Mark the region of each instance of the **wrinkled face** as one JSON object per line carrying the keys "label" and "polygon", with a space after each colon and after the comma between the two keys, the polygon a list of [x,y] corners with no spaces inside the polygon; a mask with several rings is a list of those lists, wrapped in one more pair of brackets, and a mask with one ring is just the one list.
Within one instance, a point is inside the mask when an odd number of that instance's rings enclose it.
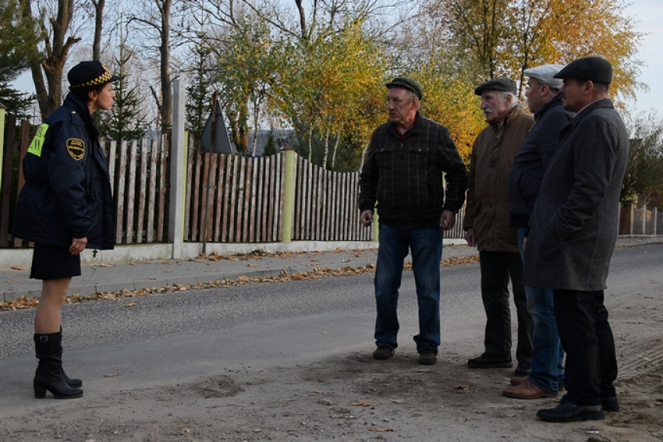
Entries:
{"label": "wrinkled face", "polygon": [[498,91],[492,90],[484,90],[481,95],[481,110],[484,112],[487,122],[491,124],[498,124],[503,122],[511,109],[511,100]]}
{"label": "wrinkled face", "polygon": [[587,82],[582,81],[574,78],[563,78],[563,85],[561,90],[563,107],[569,111],[576,112],[580,111],[587,103],[585,94]]}
{"label": "wrinkled face", "polygon": [[94,91],[90,91],[89,96],[91,101],[88,104],[92,114],[97,110],[108,110],[112,107],[115,97],[115,93],[112,83],[107,83],[100,92]]}
{"label": "wrinkled face", "polygon": [[532,113],[536,113],[543,107],[545,103],[542,97],[545,95],[545,85],[542,85],[538,80],[534,78],[530,78],[527,83],[528,87],[525,96],[526,96],[529,109]]}
{"label": "wrinkled face", "polygon": [[387,94],[387,105],[390,121],[399,125],[407,128],[415,118],[419,101],[416,98],[412,100],[407,89],[399,87],[390,87]]}

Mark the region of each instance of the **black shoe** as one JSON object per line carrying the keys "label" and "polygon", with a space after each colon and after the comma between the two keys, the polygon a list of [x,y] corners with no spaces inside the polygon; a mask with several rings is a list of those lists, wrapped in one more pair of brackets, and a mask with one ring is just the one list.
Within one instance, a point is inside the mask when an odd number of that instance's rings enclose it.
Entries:
{"label": "black shoe", "polygon": [[603,397],[601,398],[602,406],[603,410],[607,412],[618,412],[620,409],[619,403],[616,396],[612,396],[614,397]]}
{"label": "black shoe", "polygon": [[437,361],[437,353],[429,350],[430,351],[422,351],[419,356],[418,363],[422,365],[434,365]]}
{"label": "black shoe", "polygon": [[550,422],[567,422],[593,420],[601,420],[605,418],[601,405],[589,406],[579,406],[567,401],[564,401],[554,409],[543,409],[538,411],[536,415],[542,420]]}
{"label": "black shoe", "polygon": [[487,353],[484,353],[480,356],[475,358],[469,359],[467,364],[469,368],[508,368],[513,366],[512,360],[511,356],[501,356],[491,355]]}
{"label": "black shoe", "polygon": [[528,376],[531,369],[531,364],[529,363],[519,362],[514,372],[514,376],[517,377],[526,377]]}
{"label": "black shoe", "polygon": [[380,344],[374,352],[373,354],[373,358],[377,360],[385,360],[390,358],[394,353],[394,349],[390,346],[386,344]]}

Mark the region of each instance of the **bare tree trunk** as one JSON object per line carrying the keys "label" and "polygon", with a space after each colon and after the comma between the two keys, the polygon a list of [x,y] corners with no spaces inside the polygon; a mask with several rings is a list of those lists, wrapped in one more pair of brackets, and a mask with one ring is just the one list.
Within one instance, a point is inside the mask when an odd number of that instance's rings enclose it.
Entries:
{"label": "bare tree trunk", "polygon": [[309,139],[308,159],[309,162],[312,162],[312,137],[313,127],[311,126],[309,130]]}
{"label": "bare tree trunk", "polygon": [[359,170],[360,172],[363,168],[364,163],[365,161],[365,157],[367,152],[368,146],[369,148],[369,143],[366,143],[363,149],[362,148],[362,153],[360,165]]}
{"label": "bare tree trunk", "polygon": [[[72,19],[74,5],[72,0],[58,0],[57,16],[50,20],[53,39],[51,43],[46,37],[44,42],[45,46],[46,59],[40,64],[31,65],[31,71],[41,115],[44,120],[62,103],[62,80],[64,67],[70,48],[81,39],[70,36],[64,39]],[[32,17],[30,0],[23,0],[24,15]],[[42,22],[41,26],[45,30],[46,24]]]}
{"label": "bare tree trunk", "polygon": [[160,45],[160,70],[161,92],[161,102],[160,115],[162,130],[166,132],[170,130],[172,123],[172,81],[170,75],[170,20],[172,0],[155,0],[161,16]]}
{"label": "bare tree trunk", "polygon": [[252,150],[252,157],[256,157],[257,146],[258,140],[258,134],[259,130],[258,125],[259,115],[258,117],[259,103],[257,100],[254,103],[254,114],[253,112],[254,118],[254,136]]}
{"label": "bare tree trunk", "polygon": [[341,133],[339,132],[337,135],[336,141],[333,149],[332,158],[331,170],[335,170],[336,158],[338,148],[340,140]]}
{"label": "bare tree trunk", "polygon": [[325,135],[324,149],[322,167],[327,170],[327,164],[329,148],[329,140],[330,130],[329,125],[326,130]]}
{"label": "bare tree trunk", "polygon": [[93,5],[95,9],[95,25],[93,45],[93,60],[100,61],[100,47],[102,34],[103,20],[103,13],[105,4],[105,0],[92,0]]}

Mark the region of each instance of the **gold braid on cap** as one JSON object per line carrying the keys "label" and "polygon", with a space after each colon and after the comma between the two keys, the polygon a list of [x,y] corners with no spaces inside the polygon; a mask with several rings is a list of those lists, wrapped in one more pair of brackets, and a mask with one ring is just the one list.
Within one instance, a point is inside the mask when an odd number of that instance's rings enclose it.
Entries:
{"label": "gold braid on cap", "polygon": [[69,85],[73,88],[78,88],[101,85],[109,82],[111,78],[111,74],[105,66],[102,66],[105,71],[102,75],[94,79],[78,85]]}

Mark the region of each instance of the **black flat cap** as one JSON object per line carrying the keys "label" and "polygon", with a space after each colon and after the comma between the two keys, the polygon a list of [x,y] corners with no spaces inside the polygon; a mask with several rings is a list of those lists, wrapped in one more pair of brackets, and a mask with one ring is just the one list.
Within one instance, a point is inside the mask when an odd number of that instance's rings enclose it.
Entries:
{"label": "black flat cap", "polygon": [[121,77],[116,75],[111,75],[107,68],[98,61],[83,61],[72,68],[68,73],[67,77],[70,84],[69,89],[83,89],[87,88],[92,89],[98,86],[104,85],[107,83],[116,81],[121,79]]}
{"label": "black flat cap", "polygon": [[420,101],[423,97],[423,90],[417,81],[413,79],[405,77],[396,77],[391,82],[386,84],[387,89],[395,86],[405,88],[413,92],[418,96]]}
{"label": "black flat cap", "polygon": [[510,79],[506,78],[500,78],[496,79],[493,79],[483,83],[475,89],[475,95],[481,95],[483,91],[488,90],[493,90],[497,91],[510,92],[517,95],[517,87],[516,82]]}
{"label": "black flat cap", "polygon": [[553,76],[556,78],[574,78],[585,81],[590,81],[610,85],[612,78],[612,66],[607,60],[601,57],[591,56],[577,59],[566,66]]}

